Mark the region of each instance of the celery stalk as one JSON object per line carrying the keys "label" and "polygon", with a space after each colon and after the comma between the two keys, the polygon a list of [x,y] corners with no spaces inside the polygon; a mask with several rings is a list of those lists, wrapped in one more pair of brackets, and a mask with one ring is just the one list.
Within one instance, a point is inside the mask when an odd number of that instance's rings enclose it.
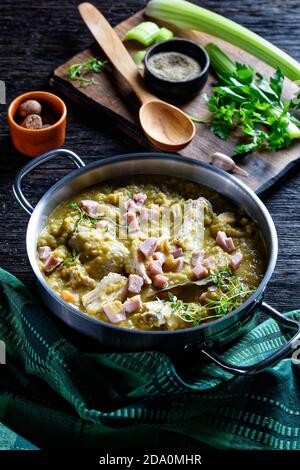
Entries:
{"label": "celery stalk", "polygon": [[235,45],[246,51],[275,68],[280,68],[284,74],[291,80],[300,80],[300,64],[295,60],[275,46],[255,33],[240,25],[224,17],[185,0],[150,0],[145,11],[147,16],[175,25],[180,28],[198,30],[218,37]]}
{"label": "celery stalk", "polygon": [[162,27],[158,32],[155,38],[155,41],[153,42],[158,43],[167,40],[171,39],[174,35],[173,36],[173,32],[168,29],[164,27]]}
{"label": "celery stalk", "polygon": [[219,46],[213,43],[209,43],[204,47],[209,55],[210,61],[211,66],[215,72],[219,74],[226,73],[234,73],[236,70],[236,66],[235,62],[231,60]]}
{"label": "celery stalk", "polygon": [[140,50],[135,53],[134,53],[133,57],[134,61],[135,62],[137,66],[141,66],[143,62],[147,51],[145,50]]}
{"label": "celery stalk", "polygon": [[297,125],[290,121],[288,121],[288,132],[291,139],[292,140],[296,139],[300,139],[300,129]]}

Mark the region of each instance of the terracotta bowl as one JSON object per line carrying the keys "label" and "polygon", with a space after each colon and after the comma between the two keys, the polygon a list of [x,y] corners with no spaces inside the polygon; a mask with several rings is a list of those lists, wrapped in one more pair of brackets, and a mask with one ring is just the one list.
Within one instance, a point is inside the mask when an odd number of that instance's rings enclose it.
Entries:
{"label": "terracotta bowl", "polygon": [[[34,157],[50,150],[58,148],[62,146],[65,140],[66,122],[67,109],[63,101],[55,95],[44,91],[33,91],[18,96],[10,105],[8,111],[8,119],[12,141],[16,149],[23,154],[29,157]],[[30,99],[38,100],[45,109],[55,117],[56,121],[48,127],[40,129],[28,129],[21,126],[21,122],[18,119],[18,110],[21,104]]]}

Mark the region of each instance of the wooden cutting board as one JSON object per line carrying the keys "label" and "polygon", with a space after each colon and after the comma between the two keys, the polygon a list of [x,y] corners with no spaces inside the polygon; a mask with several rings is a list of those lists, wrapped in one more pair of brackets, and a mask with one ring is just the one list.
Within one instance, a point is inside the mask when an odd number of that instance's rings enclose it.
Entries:
{"label": "wooden cutting board", "polygon": [[[99,115],[99,119],[109,118],[120,130],[133,138],[146,148],[151,149],[151,145],[145,137],[139,125],[138,118],[139,103],[122,78],[114,71],[93,75],[99,84],[81,88],[78,82],[68,81],[67,72],[69,66],[75,63],[81,63],[91,56],[104,57],[98,45],[93,45],[56,69],[51,75],[50,82],[52,86],[91,112]],[[257,152],[235,158],[236,162],[249,173],[248,177],[238,177],[261,196],[282,182],[283,178],[300,162],[300,142],[293,144],[289,149],[276,152]],[[233,157],[235,144],[234,140],[222,141],[211,132],[207,124],[196,124],[197,128],[196,135],[191,144],[179,153],[199,160],[207,161],[213,152],[218,150]],[[239,62],[252,65],[258,71],[265,76],[270,76],[274,71],[271,67],[240,49],[215,37],[200,32],[179,30],[170,26],[176,36],[192,39],[203,46],[212,41],[221,46],[230,57]],[[206,103],[201,94],[192,101],[180,107],[189,114],[205,118],[209,116]],[[145,19],[143,11],[141,11],[119,24],[115,29],[120,38],[123,38],[126,31]],[[285,79],[283,98],[291,98],[298,87],[290,81]],[[212,85],[216,82],[214,76],[210,74],[203,92],[210,95]],[[143,48],[138,44],[127,40],[126,45],[131,54]],[[83,23],[82,28],[86,28]]]}

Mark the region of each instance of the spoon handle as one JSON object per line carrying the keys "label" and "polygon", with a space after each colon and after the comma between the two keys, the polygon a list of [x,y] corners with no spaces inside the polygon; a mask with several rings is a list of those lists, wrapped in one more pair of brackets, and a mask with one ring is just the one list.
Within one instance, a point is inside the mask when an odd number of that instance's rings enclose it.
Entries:
{"label": "spoon handle", "polygon": [[134,62],[124,45],[106,19],[95,6],[87,2],[79,4],[79,11],[85,23],[97,42],[103,50],[111,62],[129,84],[141,102],[143,103],[158,99],[147,92],[141,82],[141,78]]}

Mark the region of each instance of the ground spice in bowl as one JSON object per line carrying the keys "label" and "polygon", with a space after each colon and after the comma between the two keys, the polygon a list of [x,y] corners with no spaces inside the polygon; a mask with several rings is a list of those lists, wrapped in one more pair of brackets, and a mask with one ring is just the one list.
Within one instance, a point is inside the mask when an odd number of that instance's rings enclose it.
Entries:
{"label": "ground spice in bowl", "polygon": [[189,101],[199,93],[207,81],[209,64],[209,57],[204,48],[192,41],[181,38],[174,38],[154,45],[147,50],[144,60],[144,76],[145,82],[153,94],[164,100],[175,104]]}
{"label": "ground spice in bowl", "polygon": [[183,53],[170,51],[171,52],[162,52],[155,54],[149,59],[148,63],[148,67],[151,71],[154,74],[162,79],[174,82],[180,81],[189,80],[197,76],[201,71],[201,66],[199,62],[193,58]]}

